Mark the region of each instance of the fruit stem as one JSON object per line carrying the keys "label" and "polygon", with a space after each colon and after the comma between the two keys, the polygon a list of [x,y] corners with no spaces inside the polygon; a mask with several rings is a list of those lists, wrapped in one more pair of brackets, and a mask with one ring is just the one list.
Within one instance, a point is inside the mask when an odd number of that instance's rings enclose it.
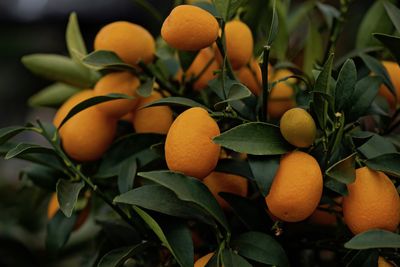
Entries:
{"label": "fruit stem", "polygon": [[263,86],[262,95],[262,113],[261,111],[262,117],[262,121],[267,122],[267,111],[268,107],[269,87],[268,79],[269,73],[269,69],[268,64],[270,51],[271,47],[269,45],[265,45],[263,51],[263,61],[260,66],[262,71],[262,88]]}

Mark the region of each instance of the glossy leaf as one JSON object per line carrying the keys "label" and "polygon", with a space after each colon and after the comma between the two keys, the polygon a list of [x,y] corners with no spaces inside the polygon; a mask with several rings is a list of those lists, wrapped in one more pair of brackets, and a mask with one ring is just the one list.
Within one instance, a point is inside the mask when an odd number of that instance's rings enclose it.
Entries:
{"label": "glossy leaf", "polygon": [[357,77],[357,72],[356,67],[352,59],[348,59],[344,64],[340,70],[336,85],[335,94],[335,105],[336,111],[342,111],[350,106],[354,103],[351,102],[353,93],[355,88]]}
{"label": "glossy leaf", "polygon": [[126,247],[119,248],[112,250],[104,255],[100,260],[97,266],[100,267],[118,267],[123,266],[123,265],[126,261],[128,259],[141,252],[145,249],[149,247],[149,243],[145,241],[141,243],[134,246]]}
{"label": "glossy leaf", "polygon": [[355,161],[356,153],[353,154],[337,162],[326,170],[326,175],[342,183],[347,184],[354,182],[355,178]]}
{"label": "glossy leaf", "polygon": [[383,1],[383,5],[390,19],[398,32],[400,32],[400,9],[389,1]]}
{"label": "glossy leaf", "polygon": [[182,97],[167,97],[155,101],[145,105],[140,108],[145,108],[155,106],[181,106],[190,108],[193,107],[201,107],[207,110],[207,111],[211,112],[212,111],[205,106],[190,99]]}
{"label": "glossy leaf", "polygon": [[226,100],[221,101],[215,104],[215,107],[219,106],[224,103],[227,103],[235,101],[244,99],[249,97],[253,95],[252,94],[250,90],[247,87],[240,83],[235,83],[230,87],[228,95]]}
{"label": "glossy leaf", "polygon": [[[278,155],[286,153],[290,150],[290,146],[283,138],[278,127],[274,125],[260,122],[253,122],[240,125],[229,130],[214,138],[214,142],[237,152],[246,153],[254,155]],[[250,140],[247,136],[251,136]]]}
{"label": "glossy leaf", "polygon": [[373,158],[368,159],[365,163],[369,168],[387,173],[396,177],[400,177],[400,154],[398,153],[386,153]]}
{"label": "glossy leaf", "polygon": [[252,265],[243,258],[236,253],[231,249],[225,249],[222,254],[222,258],[223,266],[226,267],[252,267]]}
{"label": "glossy leaf", "polygon": [[246,0],[213,0],[214,6],[215,6],[218,13],[225,21],[229,21],[235,14],[237,10],[245,1]]}
{"label": "glossy leaf", "polygon": [[345,248],[352,249],[357,249],[362,250],[360,249],[383,248],[400,248],[400,235],[389,231],[377,229],[373,229],[368,231],[361,233],[353,237],[351,240],[344,244]]}
{"label": "glossy leaf", "polygon": [[81,89],[67,84],[61,83],[55,83],[47,87],[46,87],[34,95],[29,98],[28,102],[30,106],[35,107],[58,107],[62,104],[69,98],[73,95],[79,92]]}
{"label": "glossy leaf", "polygon": [[77,202],[80,191],[84,188],[85,183],[83,181],[77,182],[72,182],[68,180],[63,179],[59,179],[56,186],[57,197],[60,208],[60,209],[64,214],[67,218],[71,217],[73,211]]}
{"label": "glossy leaf", "polygon": [[47,225],[46,246],[47,250],[53,255],[57,255],[64,246],[68,240],[70,236],[76,221],[78,215],[74,214],[68,218],[64,216],[64,214],[59,210],[55,215],[49,222]]}
{"label": "glossy leaf", "polygon": [[154,86],[155,80],[154,76],[152,79],[148,79],[143,83],[140,86],[137,90],[136,92],[142,97],[149,97],[152,93]]}
{"label": "glossy leaf", "polygon": [[27,128],[29,127],[19,126],[8,126],[10,127],[1,128],[0,131],[0,145],[4,144],[6,142],[10,139],[22,132],[29,129]]}
{"label": "glossy leaf", "polygon": [[132,189],[134,184],[134,180],[138,169],[136,158],[133,158],[133,159],[123,162],[120,167],[120,171],[118,177],[118,188],[120,193],[124,193]]}
{"label": "glossy leaf", "polygon": [[321,12],[322,13],[328,27],[330,29],[332,28],[334,19],[338,19],[340,17],[340,13],[335,7],[328,4],[325,4],[321,2],[316,2],[316,6]]}
{"label": "glossy leaf", "polygon": [[198,51],[178,51],[178,55],[180,64],[183,71],[186,72],[190,67],[197,56],[198,55]]}
{"label": "glossy leaf", "polygon": [[381,136],[375,134],[366,142],[361,146],[356,149],[363,154],[368,159],[377,157],[384,154],[391,153],[396,153],[397,151],[394,145],[388,140]]}
{"label": "glossy leaf", "polygon": [[8,160],[9,159],[20,156],[20,155],[29,154],[46,154],[55,155],[55,153],[53,149],[48,148],[40,146],[35,144],[19,143],[17,146],[9,150],[7,154],[6,154],[4,158]]}
{"label": "glossy leaf", "polygon": [[268,194],[271,186],[276,173],[279,167],[280,160],[280,156],[253,156],[249,155],[249,164],[255,180],[257,185],[261,192],[263,196],[269,195]]}
{"label": "glossy leaf", "polygon": [[247,161],[240,160],[231,158],[228,158],[224,159],[219,159],[218,163],[215,169],[215,171],[233,174],[248,178],[249,179],[253,179],[253,175],[249,165]]}
{"label": "glossy leaf", "polygon": [[381,42],[392,54],[396,59],[398,63],[399,61],[400,63],[400,52],[398,48],[399,46],[400,48],[400,37],[396,36],[389,35],[376,33],[372,35]]}
{"label": "glossy leaf", "polygon": [[68,50],[71,57],[78,62],[80,62],[80,58],[77,54],[85,56],[87,53],[86,47],[80,31],[77,14],[74,12],[72,12],[69,17],[69,19],[66,32],[66,41]]}
{"label": "glossy leaf", "polygon": [[83,63],[89,67],[93,68],[97,70],[109,69],[110,70],[115,70],[130,71],[135,72],[137,71],[135,67],[124,62],[118,57],[118,55],[111,51],[102,50],[98,50],[89,54],[85,57],[82,60]]}

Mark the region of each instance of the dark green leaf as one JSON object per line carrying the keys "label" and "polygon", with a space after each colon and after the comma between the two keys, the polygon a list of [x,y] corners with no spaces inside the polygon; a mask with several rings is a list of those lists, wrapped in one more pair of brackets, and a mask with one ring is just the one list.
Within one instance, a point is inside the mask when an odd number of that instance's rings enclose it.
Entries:
{"label": "dark green leaf", "polygon": [[68,180],[63,179],[59,179],[56,186],[57,198],[59,203],[60,209],[64,214],[66,217],[70,218],[75,207],[80,192],[84,186],[86,184],[82,181],[78,182],[72,182]]}
{"label": "dark green leaf", "polygon": [[57,255],[64,246],[68,240],[73,229],[78,215],[74,214],[68,218],[64,216],[64,214],[59,210],[55,215],[49,222],[47,226],[46,245],[47,250],[53,255]]}
{"label": "dark green leaf", "polygon": [[178,53],[178,55],[181,67],[184,72],[186,72],[190,67],[193,62],[197,56],[198,55],[198,51],[183,51],[179,50]]}
{"label": "dark green leaf", "polygon": [[34,95],[29,98],[28,102],[30,106],[35,107],[58,107],[73,95],[79,92],[81,90],[78,88],[67,84],[59,83],[55,83],[47,87],[46,87]]}
{"label": "dark green leaf", "polygon": [[248,178],[249,179],[253,179],[253,175],[251,171],[250,167],[247,161],[239,160],[228,158],[226,159],[220,159],[215,169],[215,171],[233,174]]}
{"label": "dark green leaf", "polygon": [[304,57],[303,68],[304,72],[310,76],[311,76],[313,68],[315,67],[315,64],[322,60],[323,54],[323,41],[322,36],[318,30],[318,26],[311,20],[309,20],[308,25],[308,31],[307,40],[304,53]]}
{"label": "dark green leaf", "polygon": [[216,108],[222,104],[244,99],[249,97],[253,95],[252,94],[250,90],[247,87],[240,83],[235,83],[230,87],[228,95],[226,100],[216,103],[215,106]]}
{"label": "dark green leaf", "polygon": [[400,9],[389,1],[383,1],[383,4],[386,11],[393,24],[398,32],[400,32]]}
{"label": "dark green leaf", "polygon": [[230,232],[229,227],[225,217],[220,207],[215,199],[211,193],[208,189],[202,182],[195,178],[184,176],[183,174],[166,171],[154,171],[152,172],[142,172],[138,174],[140,176],[150,180],[159,184],[173,191],[177,196],[180,200],[191,202],[197,205],[206,211],[217,221],[224,227],[227,232]]}
{"label": "dark green leaf", "polygon": [[140,86],[137,90],[136,92],[141,96],[144,97],[149,97],[151,94],[154,86],[155,78],[153,77],[152,79],[148,79],[143,83]]}
{"label": "dark green leaf", "polygon": [[313,10],[315,6],[315,2],[305,2],[301,5],[296,6],[298,7],[294,7],[294,11],[292,11],[289,15],[287,19],[288,31],[289,33],[293,33],[294,30],[306,19],[309,12]]}
{"label": "dark green leaf", "polygon": [[232,242],[232,247],[238,251],[239,255],[243,256],[247,258],[264,264],[274,265],[280,267],[289,266],[289,262],[285,253],[285,252],[278,242],[270,236],[264,233],[258,232],[248,232],[241,235]]}
{"label": "dark green leaf", "polygon": [[358,151],[362,153],[365,157],[369,159],[377,157],[384,154],[391,153],[396,153],[397,151],[395,147],[390,141],[379,135],[376,135],[376,134],[361,146],[357,148]]}
{"label": "dark green leaf", "polygon": [[335,101],[336,111],[342,111],[352,105],[351,101],[351,97],[354,91],[356,83],[357,77],[357,71],[353,59],[348,59],[344,64],[340,71],[337,81],[336,85],[335,94]]}
{"label": "dark green leaf", "polygon": [[118,248],[111,251],[105,254],[100,260],[97,266],[100,267],[118,267],[123,266],[126,260],[137,254],[141,252],[149,246],[148,242],[144,241],[143,243],[138,244],[134,246]]}
{"label": "dark green leaf", "polygon": [[91,88],[95,82],[89,72],[90,71],[82,71],[82,66],[75,62],[69,58],[63,56],[50,54],[31,54],[33,55],[24,56],[22,59],[22,63],[31,71],[35,74],[51,80],[65,83],[81,88]]}
{"label": "dark green leaf", "polygon": [[243,258],[237,254],[231,249],[225,249],[222,253],[222,258],[223,266],[226,267],[250,267],[253,266],[249,263]]}
{"label": "dark green leaf", "polygon": [[82,60],[83,63],[89,67],[93,68],[97,70],[102,70],[106,69],[113,70],[117,70],[137,72],[137,70],[135,67],[124,62],[118,57],[118,55],[111,51],[99,50],[98,50],[89,54],[85,57]]}
{"label": "dark green leaf", "polygon": [[279,27],[279,21],[280,23],[279,17],[277,11],[276,4],[276,0],[274,0],[272,6],[272,13],[270,27],[267,32],[268,32],[267,38],[267,42],[266,44],[270,46],[278,35]]}
{"label": "dark green leaf", "polygon": [[392,54],[396,59],[397,62],[400,62],[400,50],[397,48],[400,47],[400,37],[396,36],[389,35],[376,33],[372,35],[381,42]]}
{"label": "dark green leaf", "polygon": [[138,169],[136,158],[134,158],[123,162],[120,167],[120,171],[118,177],[118,187],[119,191],[121,194],[126,192],[132,189],[133,187],[135,177],[137,172],[137,167]]}
{"label": "dark green leaf", "polygon": [[193,107],[201,107],[205,109],[210,112],[212,111],[205,106],[190,99],[182,97],[167,97],[155,101],[145,105],[140,108],[145,108],[153,106],[166,106],[164,105],[170,106],[174,106]]}
{"label": "dark green leaf", "polygon": [[324,180],[324,185],[327,189],[328,188],[334,192],[335,192],[343,196],[349,195],[348,194],[348,190],[346,184],[338,181],[338,180],[330,178],[328,175]]}
{"label": "dark green leaf", "polygon": [[[345,267],[379,267],[378,264],[379,251],[376,249],[369,249],[365,250],[351,251],[355,253],[350,253],[346,255],[346,261],[342,261],[347,263]],[[351,258],[352,259],[348,260],[347,259],[347,258]]]}
{"label": "dark green leaf", "polygon": [[79,55],[84,56],[88,53],[87,52],[85,44],[80,31],[77,15],[74,11],[70,15],[67,27],[66,34],[66,41],[68,50],[71,57],[78,62],[80,62],[80,58]]}
{"label": "dark green leaf", "polygon": [[225,21],[229,21],[236,13],[237,9],[246,1],[244,0],[213,0],[214,6],[215,6],[218,13]]}
{"label": "dark green leaf", "polygon": [[29,129],[28,127],[20,126],[8,126],[10,127],[1,128],[0,131],[0,145],[4,144],[6,142],[13,137],[22,132]]}
{"label": "dark green leaf", "polygon": [[376,1],[370,8],[364,17],[358,30],[356,41],[356,46],[358,49],[370,46],[374,46],[378,43],[372,38],[372,34],[377,32],[382,33],[390,33],[393,28],[391,21],[387,15],[383,5],[383,1]]}
{"label": "dark green leaf", "polygon": [[398,153],[386,153],[376,157],[368,159],[366,162],[366,164],[369,168],[387,173],[394,176],[399,177],[400,177],[400,154]]}
{"label": "dark green leaf", "polygon": [[342,183],[347,184],[354,182],[355,178],[355,161],[356,153],[353,154],[337,162],[330,167],[326,170],[326,175]]}
{"label": "dark green leaf", "polygon": [[334,19],[338,19],[340,16],[340,12],[333,6],[320,2],[316,2],[316,6],[321,12],[322,13],[328,27],[330,29],[332,28]]}
{"label": "dark green leaf", "polygon": [[290,146],[283,138],[278,127],[274,125],[260,122],[253,122],[249,123],[243,124],[229,130],[214,138],[214,142],[237,152],[246,153],[256,155],[278,155],[286,153],[290,150]]}
{"label": "dark green leaf", "polygon": [[259,189],[263,196],[269,195],[268,194],[271,186],[276,173],[279,167],[280,160],[280,156],[249,156],[249,164],[254,178]]}
{"label": "dark green leaf", "polygon": [[46,154],[55,155],[55,153],[53,149],[48,148],[40,146],[35,144],[19,143],[17,146],[10,150],[8,152],[5,156],[5,159],[9,159],[20,156],[26,154],[36,154],[41,153]]}
{"label": "dark green leaf", "polygon": [[376,229],[371,230],[367,231],[354,236],[351,240],[344,244],[345,248],[352,249],[357,249],[362,250],[360,249],[383,248],[400,248],[400,235],[395,233],[384,230]]}

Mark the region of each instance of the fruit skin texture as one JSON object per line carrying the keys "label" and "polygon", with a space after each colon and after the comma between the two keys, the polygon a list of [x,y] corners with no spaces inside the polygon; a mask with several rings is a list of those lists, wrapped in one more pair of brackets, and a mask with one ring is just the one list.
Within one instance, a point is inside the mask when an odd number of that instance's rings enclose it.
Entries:
{"label": "fruit skin texture", "polygon": [[316,125],[314,120],[310,114],[306,110],[299,108],[292,108],[284,113],[280,121],[280,130],[284,138],[291,144],[297,147],[306,148],[313,144],[316,137]]}
{"label": "fruit skin texture", "polygon": [[[294,94],[295,94],[293,89],[290,85],[290,83],[294,82],[294,79],[289,79],[284,82],[281,82],[275,85],[271,90],[268,101],[268,115],[273,119],[278,119],[288,110],[295,107],[296,103],[294,99]],[[282,69],[276,71],[273,76],[271,80],[276,81],[288,76],[293,75],[293,73],[288,70]]]}
{"label": "fruit skin texture", "polygon": [[380,256],[379,255],[378,262],[378,267],[393,267],[393,265],[387,261],[386,260],[386,259]]}
{"label": "fruit skin texture", "polygon": [[269,193],[266,197],[266,203],[271,213],[283,221],[290,222],[296,222],[304,220],[314,212],[318,205],[322,195],[323,185],[322,173],[317,161],[313,157],[306,153],[299,151],[295,151],[289,153],[282,157],[279,167],[275,176]]}
{"label": "fruit skin texture", "polygon": [[165,156],[168,167],[171,170],[181,172],[189,176],[195,177],[201,180],[213,171],[218,161],[220,152],[220,146],[212,142],[212,138],[219,135],[220,131],[216,122],[211,118],[206,110],[199,107],[195,107],[187,110],[182,113],[175,119],[168,132],[165,144]]}
{"label": "fruit skin texture", "polygon": [[[226,47],[226,51],[230,62],[234,70],[238,70],[246,65],[250,60],[253,54],[253,49],[254,43],[252,34],[250,28],[244,23],[239,20],[234,20],[227,23],[225,27]],[[222,58],[220,53],[216,45],[214,47],[216,51],[217,55],[217,59],[221,65],[222,63]]]}
{"label": "fruit skin texture", "polygon": [[105,26],[98,32],[95,38],[94,45],[94,50],[109,50],[114,52],[125,62],[132,65],[136,65],[139,60],[149,63],[153,60],[155,52],[155,41],[151,34],[144,28],[136,24],[124,21],[116,21]]}
{"label": "fruit skin texture", "polygon": [[213,256],[214,254],[215,253],[210,253],[206,255],[197,260],[194,264],[194,267],[203,267],[207,265],[207,264]]}
{"label": "fruit skin texture", "polygon": [[343,204],[343,213],[345,222],[351,231],[356,234],[375,228],[391,231],[395,231],[400,221],[400,207],[399,196],[394,185],[388,177],[382,172],[372,170],[367,167],[356,169],[356,177],[355,182],[347,186],[349,192],[348,196],[344,197]]}
{"label": "fruit skin texture", "polygon": [[[83,162],[94,161],[101,157],[111,144],[114,138],[116,130],[116,120],[113,119],[107,116],[99,110],[98,110],[96,106],[92,106],[76,114],[67,121],[59,130],[63,148],[67,155],[75,160]],[[72,108],[71,103],[76,100],[68,100],[60,109],[54,120],[56,123],[59,121],[58,116],[63,118],[63,114],[68,108]],[[92,94],[94,92],[88,91]],[[89,92],[87,96],[89,99]]]}
{"label": "fruit skin texture", "polygon": [[[238,80],[246,86],[254,95],[259,96],[261,95],[262,91],[262,72],[259,63],[253,58],[252,58],[249,64],[243,67],[238,70],[237,75]],[[272,68],[270,65],[268,67],[270,71]]]}
{"label": "fruit skin texture", "polygon": [[64,102],[64,103],[58,110],[53,119],[53,125],[57,128],[58,128],[63,120],[71,110],[74,107],[85,100],[86,100],[95,96],[93,90],[83,90],[71,96],[67,101]]}
{"label": "fruit skin texture", "polygon": [[96,105],[97,108],[109,116],[113,117],[118,119],[134,109],[135,109],[139,101],[139,99],[135,92],[140,85],[140,80],[134,75],[128,72],[114,72],[108,74],[104,76],[99,80],[95,86],[94,90],[95,96],[100,96],[115,93],[127,95],[138,98],[132,99],[123,99],[113,100]]}
{"label": "fruit skin texture", "polygon": [[203,182],[208,188],[212,193],[218,202],[220,206],[224,209],[228,209],[230,206],[222,197],[217,194],[220,192],[226,192],[238,195],[244,197],[247,195],[248,187],[247,179],[243,177],[236,175],[218,172],[213,172],[205,178],[204,178]]}
{"label": "fruit skin texture", "polygon": [[153,102],[162,98],[161,94],[155,91],[154,91],[151,96],[141,99],[138,105],[138,109],[134,112],[132,121],[134,128],[137,133],[153,133],[166,134],[168,131],[173,121],[173,112],[169,106],[160,106],[150,107],[141,109],[139,108],[149,103]]}
{"label": "fruit skin texture", "polygon": [[397,104],[400,104],[400,68],[398,64],[399,63],[388,61],[382,61],[381,63],[383,64],[387,71],[389,75],[397,94],[397,102],[396,99],[386,86],[382,84],[379,90],[379,94],[385,97],[387,100],[391,109],[395,109]]}
{"label": "fruit skin texture", "polygon": [[208,12],[196,6],[186,5],[179,5],[172,10],[170,14],[165,20],[161,29],[161,36],[171,47],[185,51],[196,51],[208,47],[217,39],[219,27],[217,20]]}

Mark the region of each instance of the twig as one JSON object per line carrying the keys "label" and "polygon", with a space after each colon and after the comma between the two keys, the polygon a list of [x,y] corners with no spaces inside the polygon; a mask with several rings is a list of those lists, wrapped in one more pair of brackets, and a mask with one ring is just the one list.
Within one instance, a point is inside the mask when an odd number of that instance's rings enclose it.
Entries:
{"label": "twig", "polygon": [[264,45],[263,61],[261,65],[262,75],[262,86],[263,90],[262,97],[262,121],[267,122],[267,111],[268,107],[269,87],[268,79],[269,73],[268,65],[270,49],[271,47],[267,44],[265,47]]}

